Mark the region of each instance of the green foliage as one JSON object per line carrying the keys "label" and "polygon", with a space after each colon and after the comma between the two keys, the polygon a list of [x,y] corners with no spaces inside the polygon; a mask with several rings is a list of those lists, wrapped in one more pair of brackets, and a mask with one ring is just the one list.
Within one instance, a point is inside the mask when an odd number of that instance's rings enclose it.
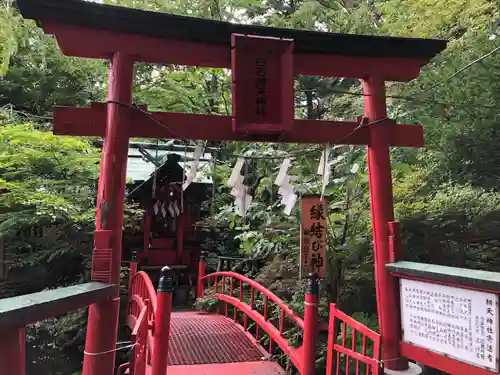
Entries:
{"label": "green foliage", "polygon": [[[214,19],[286,27],[355,33],[449,38],[449,48],[422,69],[421,77],[411,83],[388,84],[388,103],[388,115],[401,123],[421,123],[425,125],[426,150],[392,150],[395,207],[398,220],[402,222],[405,259],[500,271],[498,248],[500,162],[497,103],[500,98],[500,52],[481,60],[454,76],[457,71],[498,47],[500,6],[494,0],[419,0],[339,1],[173,0],[106,0],[107,3]],[[104,62],[63,57],[52,37],[45,36],[31,21],[23,21],[7,1],[0,1],[0,106],[8,110],[0,111],[0,233],[11,241],[7,247],[15,265],[67,265],[69,258],[80,265],[63,272],[52,284],[75,281],[67,273],[82,274],[89,245],[75,246],[75,239],[90,231],[94,215],[98,153],[84,140],[56,137],[45,131],[44,117],[36,125],[20,119],[20,114],[49,116],[52,105],[84,105],[103,98],[106,84]],[[288,217],[283,215],[274,179],[282,159],[252,160],[248,166],[248,180],[255,198],[245,218],[235,216],[227,181],[237,154],[268,156],[299,152],[289,173],[296,176],[295,186],[298,193],[319,193],[321,183],[316,173],[320,150],[309,146],[253,143],[245,144],[227,142],[208,145],[218,147],[212,212],[206,223],[217,235],[214,251],[222,255],[241,255],[259,261],[262,267],[251,275],[289,302],[297,313],[302,313],[304,282],[297,282],[299,243],[298,208]],[[373,272],[373,258],[365,150],[357,147],[338,146],[334,150],[333,177],[325,192],[329,205],[328,220],[327,279],[322,285],[321,318],[326,321],[329,302],[336,301],[339,307],[374,329],[373,315],[376,311]],[[231,114],[231,76],[226,70],[136,64],[134,100],[154,110],[220,114]],[[296,117],[316,119],[339,117],[349,118],[362,114],[363,101],[358,80],[317,77],[296,77]],[[137,207],[126,206],[126,231],[139,231]],[[61,321],[62,326],[72,328],[81,317]],[[298,338],[296,330],[289,330],[290,337]],[[318,359],[318,366],[324,365],[324,356]],[[338,91],[348,91],[354,95],[344,95]]]}
{"label": "green foliage", "polygon": [[[32,266],[43,264],[54,266],[70,261],[61,271],[64,279],[69,278],[73,280],[84,272],[80,251],[88,252],[89,233],[94,217],[98,154],[87,142],[73,138],[59,137],[35,129],[33,124],[28,123],[18,124],[13,123],[0,128],[0,234],[6,242],[8,253],[15,267]],[[51,276],[57,277],[57,272]],[[78,261],[81,265],[73,264]],[[75,270],[76,274],[70,275]]]}
{"label": "green foliage", "polygon": [[433,0],[381,0],[380,9],[383,15],[383,29],[392,34],[428,38],[458,38],[465,32],[472,29],[484,31],[494,23],[498,14],[498,4],[490,0],[450,0],[445,2]]}
{"label": "green foliage", "polygon": [[26,30],[24,26],[24,22],[20,16],[15,11],[12,6],[12,0],[2,0],[0,3],[0,23],[2,26],[0,29],[0,77],[5,75],[9,66],[11,57],[17,52],[19,45],[26,37]]}
{"label": "green foliage", "polygon": [[36,26],[33,21],[25,20],[9,5],[10,1],[0,6],[0,59],[0,106],[11,105],[17,110],[25,112],[29,115],[47,115],[51,113],[53,105],[86,105],[93,101],[101,100],[105,91],[105,64],[101,61],[73,58],[62,55],[53,37],[44,35],[42,30]]}

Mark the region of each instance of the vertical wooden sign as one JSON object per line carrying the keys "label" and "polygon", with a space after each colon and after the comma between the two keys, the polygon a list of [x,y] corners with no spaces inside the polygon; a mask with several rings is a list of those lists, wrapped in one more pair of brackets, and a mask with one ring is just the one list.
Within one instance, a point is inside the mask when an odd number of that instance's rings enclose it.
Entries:
{"label": "vertical wooden sign", "polygon": [[300,278],[306,278],[310,272],[316,272],[321,280],[326,277],[326,234],[327,226],[326,222],[328,205],[325,199],[322,200],[319,195],[303,195],[301,199],[301,215],[300,238]]}
{"label": "vertical wooden sign", "polygon": [[237,132],[258,134],[273,133],[278,133],[292,130],[294,117],[294,85],[293,52],[294,44],[293,40],[279,38],[232,34],[232,52],[231,56],[233,88],[232,93],[233,101],[232,105],[233,111],[233,131]]}

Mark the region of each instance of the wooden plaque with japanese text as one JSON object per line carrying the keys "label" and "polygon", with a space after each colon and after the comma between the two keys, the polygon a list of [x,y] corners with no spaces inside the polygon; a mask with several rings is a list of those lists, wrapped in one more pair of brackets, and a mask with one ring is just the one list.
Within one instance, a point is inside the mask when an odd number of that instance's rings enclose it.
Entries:
{"label": "wooden plaque with japanese text", "polygon": [[280,38],[232,34],[232,73],[233,87],[232,92],[233,102],[232,106],[233,112],[233,131],[247,134],[270,133],[279,133],[293,130],[294,110],[294,89],[293,51],[294,45],[293,40]]}
{"label": "wooden plaque with japanese text", "polygon": [[301,214],[300,237],[300,278],[307,278],[308,274],[312,272],[316,272],[321,280],[326,277],[326,232],[327,228],[326,223],[328,205],[325,199],[322,200],[319,195],[303,195],[301,198]]}

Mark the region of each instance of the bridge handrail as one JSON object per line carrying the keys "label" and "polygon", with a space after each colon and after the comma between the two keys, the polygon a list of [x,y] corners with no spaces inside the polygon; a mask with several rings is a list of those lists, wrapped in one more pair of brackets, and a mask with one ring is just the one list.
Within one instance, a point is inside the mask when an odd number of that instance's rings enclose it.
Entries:
{"label": "bridge handrail", "polygon": [[129,328],[133,330],[137,329],[138,325],[142,324],[140,319],[141,315],[144,311],[144,306],[149,306],[146,311],[147,317],[147,336],[144,344],[147,351],[147,357],[146,361],[149,363],[151,359],[153,344],[153,334],[151,328],[155,319],[157,302],[157,297],[155,289],[148,275],[143,271],[138,271],[132,278],[130,282],[129,291],[130,302],[128,308],[127,317],[126,321]]}
{"label": "bridge handrail", "polygon": [[275,327],[271,324],[267,322],[261,314],[255,310],[254,310],[248,305],[239,301],[235,297],[231,297],[226,295],[219,295],[219,298],[221,301],[230,303],[237,307],[240,311],[244,312],[247,316],[253,320],[271,337],[274,342],[278,344],[285,354],[289,356],[292,361],[297,368],[300,368],[300,360],[296,351],[288,342],[288,340],[282,336],[280,331]]}
{"label": "bridge handrail", "polygon": [[304,329],[304,323],[303,319],[296,315],[290,307],[285,303],[281,299],[258,282],[254,281],[243,275],[233,272],[223,271],[215,272],[204,276],[201,280],[217,277],[230,277],[241,281],[245,283],[254,289],[258,291],[268,298],[272,302],[279,306],[299,327],[299,328]]}
{"label": "bridge handrail", "polygon": [[146,366],[148,350],[148,318],[147,320],[149,302],[146,302],[142,308],[132,332],[131,339],[134,345],[130,362],[130,373],[133,375],[146,375]]}
{"label": "bridge handrail", "polygon": [[[365,373],[373,375],[377,375],[382,374],[380,363],[381,347],[380,334],[372,330],[341,311],[332,303],[330,306],[330,312],[329,325],[331,329],[328,336],[327,363],[327,373],[337,375],[348,373],[350,365],[355,368],[356,374]],[[340,332],[336,331],[340,328]],[[360,348],[358,344],[362,344]]]}
{"label": "bridge handrail", "polygon": [[153,315],[156,311],[156,291],[147,273],[143,271],[138,271],[133,277],[130,284],[129,296],[137,295],[141,296],[144,300],[149,299],[151,306],[149,315]]}
{"label": "bridge handrail", "polygon": [[[285,322],[285,314],[303,331],[304,329],[304,320],[295,314],[291,308],[287,305],[277,296],[262,285],[255,281],[235,272],[224,271],[220,271],[203,276],[200,281],[214,279],[213,287],[218,300],[226,303],[225,315],[228,316],[228,309],[227,304],[233,305],[234,311],[234,321],[237,322],[238,318],[237,311],[244,313],[244,322],[242,325],[246,332],[248,328],[248,317],[256,323],[255,339],[259,341],[259,327],[270,337],[268,353],[272,354],[272,346],[273,342],[277,344],[284,353],[289,356],[290,360],[297,369],[302,369],[300,348],[294,348],[284,336]],[[268,302],[274,303],[280,310],[279,323],[279,328],[268,320]],[[255,300],[255,291],[259,292],[263,295],[264,303],[264,310],[263,314],[256,310],[254,306]],[[244,291],[243,284],[247,284],[250,288],[251,296],[251,300],[250,304],[243,301]],[[239,280],[239,299],[233,296],[233,280]],[[229,295],[225,294],[225,281],[227,277],[230,282],[229,291]],[[219,278],[222,282],[221,289],[219,293]]]}

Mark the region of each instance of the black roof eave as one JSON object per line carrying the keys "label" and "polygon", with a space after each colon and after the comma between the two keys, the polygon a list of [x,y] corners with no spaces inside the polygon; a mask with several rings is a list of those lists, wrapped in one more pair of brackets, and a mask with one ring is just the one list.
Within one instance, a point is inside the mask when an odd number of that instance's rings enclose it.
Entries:
{"label": "black roof eave", "polygon": [[122,33],[141,35],[207,44],[230,45],[231,34],[235,33],[288,38],[295,40],[295,52],[300,53],[319,53],[352,56],[406,58],[429,60],[446,48],[447,40],[423,39],[332,33],[236,24],[212,20],[154,12],[77,0],[17,0],[17,5],[23,17],[39,22],[53,22],[114,31]]}

